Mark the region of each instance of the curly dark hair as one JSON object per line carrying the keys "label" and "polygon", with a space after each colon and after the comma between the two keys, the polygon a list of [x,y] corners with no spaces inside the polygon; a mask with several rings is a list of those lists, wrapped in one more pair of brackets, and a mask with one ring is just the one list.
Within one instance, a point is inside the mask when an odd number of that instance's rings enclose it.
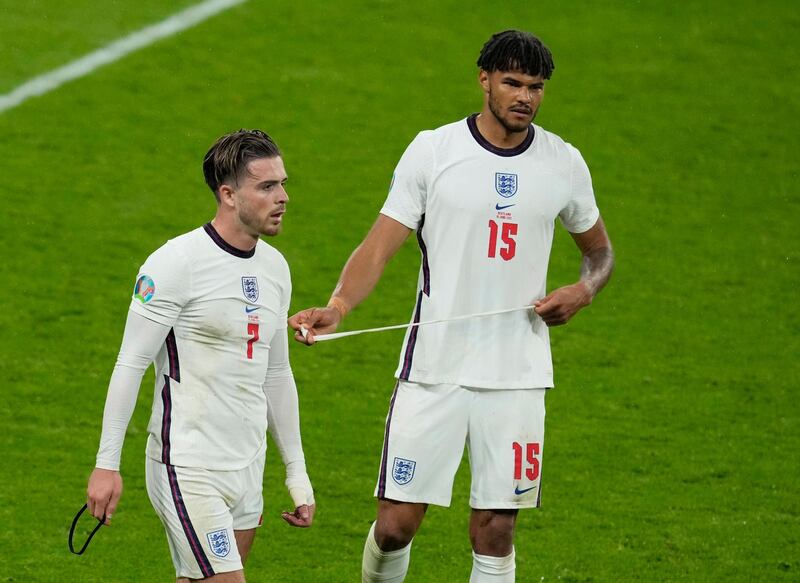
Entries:
{"label": "curly dark hair", "polygon": [[477,61],[477,66],[486,72],[519,70],[531,76],[541,75],[544,79],[550,79],[555,67],[550,50],[544,45],[540,39],[530,33],[511,29],[494,34],[484,45]]}

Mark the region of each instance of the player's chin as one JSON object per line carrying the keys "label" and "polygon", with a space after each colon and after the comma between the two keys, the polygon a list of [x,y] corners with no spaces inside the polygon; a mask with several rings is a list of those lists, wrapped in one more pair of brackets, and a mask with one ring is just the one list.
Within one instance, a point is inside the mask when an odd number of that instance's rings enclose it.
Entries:
{"label": "player's chin", "polygon": [[279,234],[282,230],[282,226],[279,222],[278,224],[271,223],[264,225],[261,230],[262,235],[267,236],[275,236]]}
{"label": "player's chin", "polygon": [[529,114],[525,114],[514,112],[512,112],[505,120],[508,127],[513,130],[518,131],[526,130],[532,121],[533,115]]}

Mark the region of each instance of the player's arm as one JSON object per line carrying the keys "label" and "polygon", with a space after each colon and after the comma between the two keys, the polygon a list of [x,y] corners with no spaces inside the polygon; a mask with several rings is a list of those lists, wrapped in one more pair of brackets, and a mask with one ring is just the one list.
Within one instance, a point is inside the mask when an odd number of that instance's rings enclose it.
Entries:
{"label": "player's arm", "polygon": [[289,362],[288,338],[285,329],[280,328],[275,333],[270,346],[268,370],[263,388],[267,401],[268,430],[278,449],[286,469],[286,486],[295,506],[294,512],[284,511],[281,517],[293,526],[308,527],[312,525],[315,508],[315,503],[313,489],[307,473],[300,431],[299,412],[299,402],[294,378]]}
{"label": "player's arm", "polygon": [[106,524],[110,523],[122,493],[122,479],[119,471],[122,447],[126,431],[134,410],[141,381],[145,371],[157,354],[171,328],[150,320],[133,311],[129,311],[119,354],[109,383],[103,418],[102,432],[95,468],[88,481],[87,502],[89,512],[98,519],[106,518]]}
{"label": "player's arm", "polygon": [[[397,252],[412,231],[409,227],[381,213],[362,243],[354,251],[345,265],[327,307],[306,309],[289,318],[289,324],[295,331],[295,339],[306,344],[314,344],[314,335],[333,332],[347,313],[364,300],[373,290],[380,278],[387,263]],[[300,331],[301,327],[305,327],[309,332],[304,338]]]}
{"label": "player's arm", "polygon": [[596,295],[606,284],[610,278],[614,267],[614,255],[610,240],[602,219],[598,218],[594,226],[582,233],[570,233],[582,255],[581,277],[577,283],[556,289],[540,300],[534,302],[535,311],[544,321],[549,326],[561,325],[566,323],[582,308],[590,304]]}

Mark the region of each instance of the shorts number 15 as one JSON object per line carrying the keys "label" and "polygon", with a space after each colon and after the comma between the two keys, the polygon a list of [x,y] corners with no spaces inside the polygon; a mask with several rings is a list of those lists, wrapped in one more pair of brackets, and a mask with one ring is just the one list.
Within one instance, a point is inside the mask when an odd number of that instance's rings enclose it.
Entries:
{"label": "shorts number 15", "polygon": [[[525,476],[527,480],[534,481],[538,478],[540,471],[540,463],[537,457],[540,453],[540,443],[525,443],[525,460],[527,463],[525,469]],[[512,445],[514,452],[514,480],[522,480],[523,460],[523,444],[514,441]]]}
{"label": "shorts number 15", "polygon": [[515,256],[516,248],[516,242],[514,238],[517,234],[518,230],[518,224],[505,222],[500,225],[494,220],[489,220],[489,227],[490,232],[489,237],[488,258],[495,258],[498,250],[498,233],[504,246],[500,247],[499,252],[500,257],[507,262]]}

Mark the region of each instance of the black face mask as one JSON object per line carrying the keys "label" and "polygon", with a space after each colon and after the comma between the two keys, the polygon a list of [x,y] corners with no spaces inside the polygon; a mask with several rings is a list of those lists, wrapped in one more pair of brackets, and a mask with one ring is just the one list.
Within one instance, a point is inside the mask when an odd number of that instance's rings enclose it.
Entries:
{"label": "black face mask", "polygon": [[76,526],[81,516],[87,508],[87,504],[84,504],[73,519],[70,530],[68,540],[69,550],[76,555],[80,555],[84,553],[92,539],[97,532],[104,524],[106,519],[105,515],[98,522],[79,551],[74,550],[73,539]]}

